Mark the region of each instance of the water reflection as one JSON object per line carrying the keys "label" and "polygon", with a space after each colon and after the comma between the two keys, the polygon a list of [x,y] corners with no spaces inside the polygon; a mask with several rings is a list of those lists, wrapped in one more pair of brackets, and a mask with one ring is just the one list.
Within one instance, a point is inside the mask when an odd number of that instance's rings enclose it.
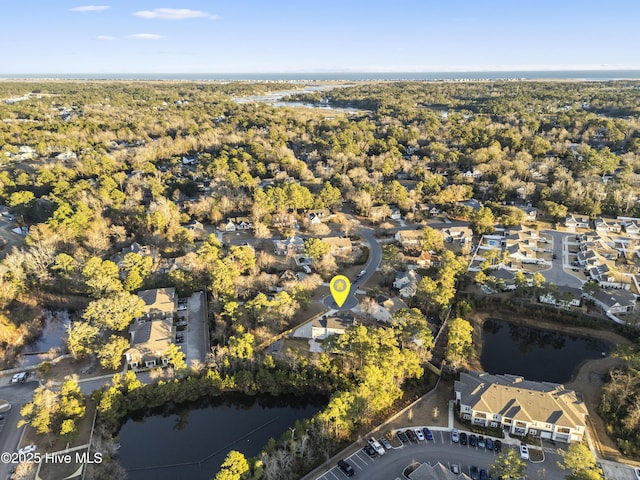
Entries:
{"label": "water reflection", "polygon": [[70,324],[70,316],[68,311],[64,310],[43,310],[43,320],[44,326],[42,334],[34,341],[24,347],[18,361],[18,365],[23,367],[28,366],[35,365],[43,361],[49,361],[66,352],[66,344],[65,339],[68,325]]}
{"label": "water reflection", "polygon": [[481,364],[484,370],[490,373],[500,374],[505,373],[521,375],[530,380],[561,383],[569,381],[573,372],[582,361],[601,357],[602,353],[609,354],[611,347],[609,343],[602,340],[584,337],[579,337],[560,332],[515,324],[495,319],[488,319],[483,326]]}
{"label": "water reflection", "polygon": [[121,446],[120,461],[127,470],[129,480],[157,480],[181,478],[198,479],[209,479],[213,477],[230,450],[238,450],[248,457],[257,455],[270,438],[278,438],[298,420],[311,417],[326,404],[326,398],[248,397],[241,394],[201,401],[190,405],[178,405],[168,404],[162,407],[140,412],[124,423],[119,434]]}

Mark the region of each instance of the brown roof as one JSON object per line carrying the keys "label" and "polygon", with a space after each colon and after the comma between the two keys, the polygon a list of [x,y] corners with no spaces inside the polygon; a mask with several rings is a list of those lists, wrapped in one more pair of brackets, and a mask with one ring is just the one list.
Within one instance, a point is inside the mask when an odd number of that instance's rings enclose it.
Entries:
{"label": "brown roof", "polygon": [[461,404],[468,405],[474,410],[490,413],[499,413],[504,417],[511,418],[528,422],[535,421],[554,424],[572,428],[586,425],[585,417],[588,413],[585,404],[578,400],[574,391],[568,390],[562,385],[545,382],[526,381],[523,377],[511,375],[491,375],[484,372],[469,372],[460,374],[460,380],[455,382],[455,391],[461,394]]}

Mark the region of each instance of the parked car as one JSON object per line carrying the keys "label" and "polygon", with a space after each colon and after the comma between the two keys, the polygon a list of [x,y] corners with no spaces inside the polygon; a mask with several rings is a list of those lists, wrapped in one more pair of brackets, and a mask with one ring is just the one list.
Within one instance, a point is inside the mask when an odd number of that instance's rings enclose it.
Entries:
{"label": "parked car", "polygon": [[485,469],[481,469],[479,473],[480,479],[481,480],[488,480],[488,475],[486,470]]}
{"label": "parked car", "polygon": [[520,447],[520,454],[522,459],[525,460],[529,460],[529,455],[528,446],[525,444],[521,444]]}
{"label": "parked car", "polygon": [[499,440],[495,440],[494,443],[494,449],[497,453],[501,452],[502,446],[502,442]]}
{"label": "parked car", "polygon": [[418,441],[424,441],[425,439],[423,432],[421,429],[415,429],[415,433],[417,437]]}
{"label": "parked car", "polygon": [[479,435],[478,438],[478,448],[485,448],[485,440],[483,436],[481,435]]}
{"label": "parked car", "polygon": [[392,448],[392,446],[388,439],[385,437],[381,437],[379,440],[383,447],[387,450],[393,449]]}
{"label": "parked car", "polygon": [[458,443],[459,441],[459,432],[458,430],[454,428],[451,433],[451,441],[454,443]]}
{"label": "parked car", "polygon": [[429,428],[425,427],[423,430],[424,435],[427,441],[433,441],[433,435]]}
{"label": "parked car", "polygon": [[397,438],[404,444],[408,443],[409,441],[409,439],[407,435],[402,431],[398,431],[396,434]]}
{"label": "parked car", "polygon": [[477,444],[477,436],[474,434],[470,434],[469,437],[469,444],[471,447],[475,447]]}
{"label": "parked car", "polygon": [[339,460],[337,464],[338,467],[346,476],[351,477],[355,474],[355,472],[353,468],[347,461],[343,460]]}
{"label": "parked car", "polygon": [[23,455],[31,453],[35,451],[36,450],[36,446],[33,444],[29,445],[28,445],[18,450],[18,454],[21,455]]}
{"label": "parked car", "polygon": [[418,439],[414,430],[410,429],[407,429],[405,432],[411,442],[416,443],[418,442]]}
{"label": "parked car", "polygon": [[177,310],[180,311],[185,311],[189,308],[188,307],[185,303],[184,305],[178,305]]}
{"label": "parked car", "polygon": [[490,451],[492,451],[494,448],[494,443],[492,439],[488,438],[486,440],[486,449]]}
{"label": "parked car", "polygon": [[467,445],[467,440],[468,438],[466,433],[465,432],[461,432],[460,435],[460,444],[463,445]]}
{"label": "parked car", "polygon": [[637,480],[640,480],[640,468],[635,468],[637,469],[634,469]]}
{"label": "parked car", "polygon": [[377,454],[381,456],[384,455],[385,451],[381,444],[373,437],[371,437],[368,442],[371,447],[373,447]]}
{"label": "parked car", "polygon": [[452,473],[456,474],[454,475],[459,475],[461,470],[460,469],[460,465],[458,464],[451,464],[451,466],[450,468]]}
{"label": "parked car", "polygon": [[479,480],[479,471],[477,467],[473,465],[471,466],[470,467],[470,476],[472,480]]}
{"label": "parked car", "polygon": [[24,383],[26,380],[29,374],[29,372],[21,372],[19,373],[13,374],[11,382],[14,383]]}
{"label": "parked car", "polygon": [[368,444],[363,447],[363,451],[371,458],[373,459],[377,457],[378,456],[377,453],[373,447],[369,444]]}

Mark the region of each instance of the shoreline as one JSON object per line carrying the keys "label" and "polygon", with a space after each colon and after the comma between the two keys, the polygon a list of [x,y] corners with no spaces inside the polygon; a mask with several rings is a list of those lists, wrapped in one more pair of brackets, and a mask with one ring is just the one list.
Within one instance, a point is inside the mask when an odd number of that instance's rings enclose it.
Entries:
{"label": "shoreline", "polygon": [[[587,407],[589,415],[591,435],[600,456],[627,463],[633,461],[622,455],[618,449],[615,442],[608,435],[605,424],[598,411],[604,379],[610,370],[622,364],[622,360],[608,355],[601,358],[586,360],[577,365],[569,381],[562,383],[568,388],[575,391],[581,396]],[[474,328],[474,340],[475,346],[472,358],[468,362],[469,367],[482,371],[480,360],[482,348],[481,335],[481,325],[489,318],[493,318],[507,322],[579,336],[598,339],[608,341],[612,346],[633,343],[617,333],[606,330],[600,330],[564,325],[519,314],[518,318],[509,318],[504,313],[474,312],[469,318]]]}

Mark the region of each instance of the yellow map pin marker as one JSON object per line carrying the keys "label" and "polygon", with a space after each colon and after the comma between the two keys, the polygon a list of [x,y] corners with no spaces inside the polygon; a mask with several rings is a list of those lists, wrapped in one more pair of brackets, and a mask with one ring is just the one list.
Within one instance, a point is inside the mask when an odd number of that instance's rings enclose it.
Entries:
{"label": "yellow map pin marker", "polygon": [[342,275],[338,275],[333,277],[330,281],[329,285],[332,296],[338,307],[342,306],[346,300],[349,294],[350,290],[350,280],[346,277]]}

